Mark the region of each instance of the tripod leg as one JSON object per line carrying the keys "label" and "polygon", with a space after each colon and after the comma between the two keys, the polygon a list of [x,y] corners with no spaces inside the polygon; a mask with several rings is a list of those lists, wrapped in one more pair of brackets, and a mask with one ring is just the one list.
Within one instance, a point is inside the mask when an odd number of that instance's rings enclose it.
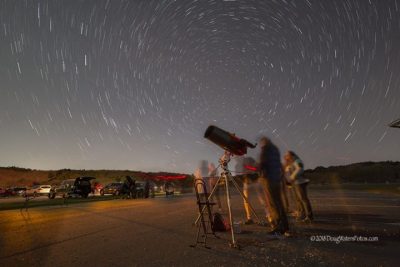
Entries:
{"label": "tripod leg", "polygon": [[257,219],[259,222],[259,218],[254,209],[248,200],[249,199],[245,196],[244,195],[242,191],[241,191],[239,186],[233,177],[230,174],[230,177],[235,187],[240,194],[242,198],[246,201],[249,206],[251,211],[253,214]]}
{"label": "tripod leg", "polygon": [[201,224],[203,229],[204,235],[205,236],[207,236],[207,228],[206,223],[204,219],[204,214],[202,214],[201,219]]}
{"label": "tripod leg", "polygon": [[199,242],[199,238],[201,226],[199,225],[198,224],[198,228],[196,240],[196,246]]}
{"label": "tripod leg", "polygon": [[189,246],[192,247],[197,247],[198,242],[199,244],[199,239],[201,227],[199,224],[197,227],[198,228],[196,237],[196,241],[195,244]]}
{"label": "tripod leg", "polygon": [[[213,218],[211,210],[210,205],[206,204],[208,219],[210,225],[211,231],[211,233],[215,235],[213,223]],[[204,214],[203,215],[204,217]]]}
{"label": "tripod leg", "polygon": [[228,210],[229,215],[229,219],[231,231],[232,245],[233,247],[237,247],[237,246],[234,234],[233,223],[232,213],[231,208],[230,197],[229,186],[229,182],[227,178],[227,174],[225,173],[224,172],[225,178],[226,194]]}

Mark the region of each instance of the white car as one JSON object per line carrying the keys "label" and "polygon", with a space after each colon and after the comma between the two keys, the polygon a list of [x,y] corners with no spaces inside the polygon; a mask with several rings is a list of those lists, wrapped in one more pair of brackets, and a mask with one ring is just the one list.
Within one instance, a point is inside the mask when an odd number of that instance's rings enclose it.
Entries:
{"label": "white car", "polygon": [[48,195],[50,192],[51,186],[49,185],[36,185],[26,190],[24,196],[34,196],[34,197],[42,195]]}

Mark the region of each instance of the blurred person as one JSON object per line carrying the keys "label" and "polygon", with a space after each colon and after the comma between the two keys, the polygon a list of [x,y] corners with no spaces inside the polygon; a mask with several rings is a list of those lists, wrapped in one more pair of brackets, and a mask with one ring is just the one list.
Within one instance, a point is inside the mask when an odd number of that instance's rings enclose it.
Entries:
{"label": "blurred person", "polygon": [[136,180],[135,180],[130,176],[125,176],[125,180],[122,187],[122,192],[126,197],[131,198],[136,198]]}
{"label": "blurred person", "polygon": [[[243,183],[243,194],[249,201],[249,192],[252,191],[256,193],[259,202],[262,206],[264,208],[266,220],[270,221],[268,209],[268,204],[265,199],[265,196],[263,192],[263,189],[259,181],[259,175],[255,171],[257,170],[256,166],[256,162],[253,158],[249,157],[245,157],[241,159],[237,158],[239,159],[240,168],[238,165],[237,169],[242,171],[243,177],[242,175]],[[252,218],[251,210],[250,209],[250,205],[247,201],[243,200],[244,202],[244,207],[246,215],[246,219],[245,224],[253,224],[254,222]]]}
{"label": "blurred person", "polygon": [[286,165],[286,159],[285,162],[283,166],[283,174],[282,183],[283,185],[282,194],[283,201],[287,203],[284,203],[286,213],[289,215],[297,217],[298,213],[299,207],[297,207],[297,202],[293,186],[291,182],[289,177],[290,167]]}
{"label": "blurred person", "polygon": [[[208,161],[206,160],[201,160],[194,174],[195,178],[195,183],[196,189],[199,194],[203,199],[207,199],[209,195],[210,191],[209,189],[208,174]],[[200,180],[203,182],[198,182]]]}
{"label": "blurred person", "polygon": [[291,183],[293,187],[295,194],[298,207],[299,211],[298,219],[304,222],[311,222],[313,219],[313,214],[310,202],[307,193],[307,186],[310,181],[303,176],[304,170],[304,165],[301,159],[292,151],[288,151],[284,156],[286,168],[286,174],[288,179]]}
{"label": "blurred person", "polygon": [[261,149],[259,164],[261,178],[259,180],[263,188],[267,200],[269,204],[270,219],[271,227],[272,228],[270,234],[284,234],[285,236],[289,236],[289,229],[287,217],[283,206],[281,196],[282,174],[282,168],[279,149],[266,137],[262,137],[259,142]]}
{"label": "blurred person", "polygon": [[[299,214],[300,207],[298,206],[298,202],[295,194],[292,182],[290,178],[291,167],[289,163],[288,162],[286,154],[284,157],[283,172],[284,173],[283,182],[285,186],[286,190],[286,194],[288,202],[288,206],[286,210],[287,214],[288,214],[295,217],[299,217],[300,212]],[[289,201],[293,205],[290,205],[292,208],[289,209]]]}
{"label": "blurred person", "polygon": [[285,169],[283,165],[282,168],[281,185],[281,196],[283,207],[285,211],[286,214],[290,213],[289,212],[289,207],[288,190],[288,184],[286,180],[285,171]]}
{"label": "blurred person", "polygon": [[174,184],[170,181],[167,180],[164,185],[165,192],[166,196],[167,197],[171,196],[171,198],[174,194],[175,188]]}
{"label": "blurred person", "polygon": [[215,163],[209,163],[208,167],[209,187],[209,192],[208,192],[210,195],[215,186],[216,187],[213,195],[211,200],[214,201],[214,196],[215,196],[219,210],[221,210],[222,206],[221,207],[220,192],[220,186],[221,185],[217,184],[219,178],[218,175],[217,170],[214,164]]}
{"label": "blurred person", "polygon": [[144,187],[144,198],[149,198],[150,194],[150,181],[147,179],[146,179]]}

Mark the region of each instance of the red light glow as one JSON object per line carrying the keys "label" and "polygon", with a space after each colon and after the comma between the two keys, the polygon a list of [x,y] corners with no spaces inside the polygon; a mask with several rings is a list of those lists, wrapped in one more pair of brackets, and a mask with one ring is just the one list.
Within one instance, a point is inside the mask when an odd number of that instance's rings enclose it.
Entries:
{"label": "red light glow", "polygon": [[245,165],[244,168],[248,170],[255,171],[257,171],[257,168],[253,166],[249,165]]}
{"label": "red light glow", "polygon": [[181,180],[186,178],[186,175],[178,175],[176,176],[156,176],[157,179],[166,180]]}

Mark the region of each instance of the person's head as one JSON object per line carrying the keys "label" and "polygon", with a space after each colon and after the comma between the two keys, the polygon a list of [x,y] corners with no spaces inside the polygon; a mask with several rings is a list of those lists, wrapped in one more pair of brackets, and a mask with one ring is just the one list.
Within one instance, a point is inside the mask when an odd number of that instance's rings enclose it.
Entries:
{"label": "person's head", "polygon": [[259,143],[260,147],[264,147],[271,143],[270,139],[265,136],[264,136],[260,138]]}
{"label": "person's head", "polygon": [[291,157],[289,153],[287,151],[284,156],[284,161],[285,165],[286,165],[291,162]]}
{"label": "person's head", "polygon": [[208,161],[206,160],[200,160],[198,167],[198,170],[199,168],[201,174],[203,175],[201,176],[205,176],[208,172]]}
{"label": "person's head", "polygon": [[285,161],[288,162],[292,162],[298,159],[299,159],[298,155],[292,151],[290,151],[290,150],[286,152],[284,156]]}
{"label": "person's head", "polygon": [[200,160],[199,163],[199,168],[201,169],[208,168],[208,161],[206,160]]}
{"label": "person's head", "polygon": [[213,171],[215,168],[215,167],[214,163],[210,162],[208,165],[208,167],[209,171]]}

